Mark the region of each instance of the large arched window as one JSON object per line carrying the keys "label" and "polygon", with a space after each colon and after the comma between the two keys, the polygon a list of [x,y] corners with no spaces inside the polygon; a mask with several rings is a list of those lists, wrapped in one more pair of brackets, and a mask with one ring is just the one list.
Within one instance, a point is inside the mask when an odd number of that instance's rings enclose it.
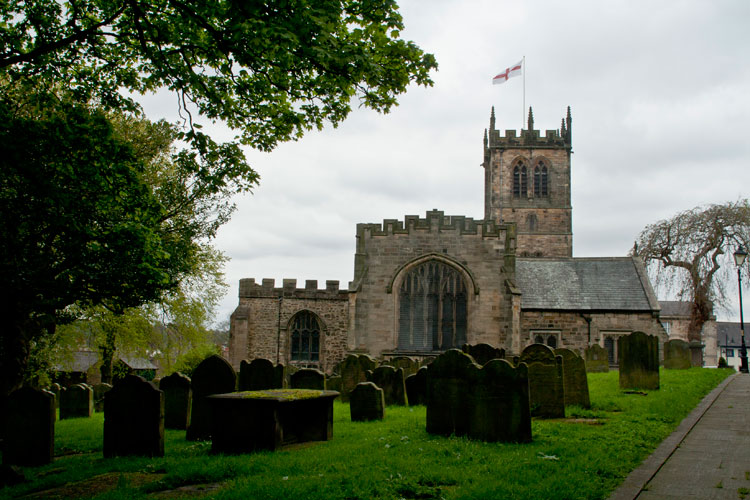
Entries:
{"label": "large arched window", "polygon": [[521,164],[514,167],[513,174],[513,196],[517,198],[526,197],[528,193],[528,175],[526,165]]}
{"label": "large arched window", "polygon": [[547,197],[549,192],[548,189],[548,170],[544,163],[540,162],[534,169],[533,179],[534,189],[534,195],[537,197]]}
{"label": "large arched window", "polygon": [[320,348],[320,327],[317,319],[314,314],[309,311],[302,311],[297,314],[292,321],[291,334],[291,361],[316,362],[319,360]]}
{"label": "large arched window", "polygon": [[399,322],[398,349],[413,351],[440,351],[455,347],[461,347],[466,341],[467,319],[467,295],[465,283],[460,273],[450,266],[438,261],[429,261],[416,266],[407,273],[402,282],[399,292]]}

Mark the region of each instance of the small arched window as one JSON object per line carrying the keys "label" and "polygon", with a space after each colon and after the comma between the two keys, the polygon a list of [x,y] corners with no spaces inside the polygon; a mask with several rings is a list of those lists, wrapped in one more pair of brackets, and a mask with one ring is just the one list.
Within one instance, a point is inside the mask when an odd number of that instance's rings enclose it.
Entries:
{"label": "small arched window", "polygon": [[544,340],[542,336],[540,335],[536,335],[538,336],[535,336],[534,342],[538,344],[544,344]]}
{"label": "small arched window", "polygon": [[519,198],[527,196],[528,192],[528,177],[527,166],[521,164],[514,167],[513,174],[513,197]]}
{"label": "small arched window", "polygon": [[547,344],[550,348],[555,349],[557,346],[557,340],[556,336],[552,335],[550,336],[549,336],[547,340]]}
{"label": "small arched window", "polygon": [[535,196],[540,197],[547,197],[549,192],[548,189],[548,169],[544,164],[540,162],[534,169],[533,180],[534,188],[534,192]]}
{"label": "small arched window", "polygon": [[317,319],[314,314],[309,311],[302,311],[295,316],[292,322],[291,335],[291,361],[316,362],[319,360],[320,348],[320,327]]}

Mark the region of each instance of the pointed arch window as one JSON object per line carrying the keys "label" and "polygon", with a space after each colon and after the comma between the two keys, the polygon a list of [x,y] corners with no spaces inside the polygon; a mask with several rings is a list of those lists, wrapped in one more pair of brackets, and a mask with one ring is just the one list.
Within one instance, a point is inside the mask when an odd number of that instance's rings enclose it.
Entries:
{"label": "pointed arch window", "polygon": [[521,164],[514,167],[513,174],[513,197],[519,198],[527,196],[528,190],[528,174],[527,169],[525,165]]}
{"label": "pointed arch window", "polygon": [[294,318],[292,322],[291,335],[291,361],[316,362],[319,360],[320,348],[320,326],[318,321],[314,314],[309,311],[300,311]]}
{"label": "pointed arch window", "polygon": [[399,289],[399,322],[398,349],[412,351],[440,351],[455,347],[459,348],[466,342],[467,320],[467,288],[461,275],[453,267],[438,261],[429,261],[415,267],[406,274]]}
{"label": "pointed arch window", "polygon": [[540,197],[547,197],[549,192],[548,189],[548,170],[545,164],[540,162],[534,169],[533,180],[534,188],[534,192],[535,196]]}

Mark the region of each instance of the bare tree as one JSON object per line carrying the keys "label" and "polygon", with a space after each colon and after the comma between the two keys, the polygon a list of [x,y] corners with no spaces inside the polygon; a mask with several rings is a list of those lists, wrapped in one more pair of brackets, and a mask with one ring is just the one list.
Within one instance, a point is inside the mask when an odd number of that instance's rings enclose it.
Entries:
{"label": "bare tree", "polygon": [[693,366],[702,365],[701,333],[703,326],[713,315],[715,306],[727,306],[727,285],[737,283],[733,278],[734,266],[732,254],[740,244],[748,248],[750,241],[750,205],[747,198],[719,205],[701,206],[679,213],[673,217],[648,226],[640,233],[633,252],[645,260],[656,286],[668,292],[675,292],[679,299],[692,303],[688,335],[691,345]]}

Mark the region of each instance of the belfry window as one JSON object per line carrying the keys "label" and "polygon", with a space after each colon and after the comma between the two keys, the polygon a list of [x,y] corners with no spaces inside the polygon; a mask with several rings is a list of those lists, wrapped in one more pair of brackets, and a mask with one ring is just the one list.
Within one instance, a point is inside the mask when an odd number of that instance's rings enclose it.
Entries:
{"label": "belfry window", "polygon": [[525,165],[515,166],[513,172],[513,196],[517,198],[523,197],[527,196],[528,190],[528,176],[527,169]]}
{"label": "belfry window", "polygon": [[292,322],[291,335],[291,361],[316,362],[319,360],[320,348],[320,327],[317,319],[314,314],[308,311],[302,311],[295,316]]}
{"label": "belfry window", "polygon": [[547,168],[543,163],[539,163],[534,169],[534,178],[533,176],[534,192],[535,196],[540,197],[548,197],[548,172]]}
{"label": "belfry window", "polygon": [[413,268],[405,275],[399,290],[399,324],[398,349],[413,351],[442,351],[454,347],[460,348],[466,341],[467,319],[467,295],[465,283],[458,271],[446,264],[436,261],[428,261]]}

